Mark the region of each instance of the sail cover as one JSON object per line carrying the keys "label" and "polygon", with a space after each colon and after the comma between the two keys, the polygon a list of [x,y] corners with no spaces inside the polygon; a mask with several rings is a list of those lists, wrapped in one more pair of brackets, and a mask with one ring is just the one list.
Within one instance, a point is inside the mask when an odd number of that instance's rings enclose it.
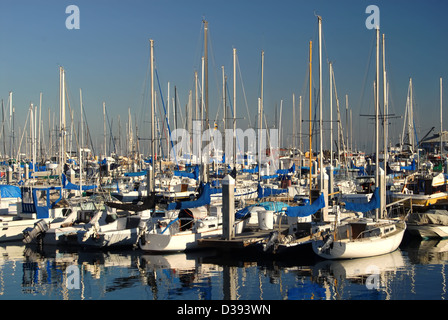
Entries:
{"label": "sail cover", "polygon": [[199,169],[196,165],[193,171],[193,172],[178,171],[174,171],[174,174],[175,176],[186,177],[197,180],[199,177]]}
{"label": "sail cover", "polygon": [[207,183],[202,188],[200,195],[197,200],[191,201],[183,201],[173,202],[168,204],[167,210],[178,210],[190,208],[195,208],[209,204],[210,204],[211,200],[210,193],[210,185],[211,184]]}
{"label": "sail cover", "polygon": [[377,187],[374,192],[372,197],[368,203],[356,203],[346,202],[344,207],[348,210],[359,212],[363,212],[362,213],[370,211],[376,209],[380,207],[380,203],[379,188]]}
{"label": "sail cover", "polygon": [[326,206],[325,202],[324,193],[321,193],[318,199],[313,202],[312,204],[301,206],[292,206],[288,207],[286,211],[286,215],[289,217],[306,217],[311,215],[315,213]]}
{"label": "sail cover", "polygon": [[288,193],[288,189],[282,189],[266,188],[262,188],[261,185],[258,185],[258,198],[262,198],[280,194],[284,193]]}
{"label": "sail cover", "polygon": [[[75,190],[80,190],[80,186],[72,183],[66,178],[65,174],[62,174],[62,184],[64,189]],[[83,185],[82,188],[83,191],[95,189],[98,187],[95,185]]]}

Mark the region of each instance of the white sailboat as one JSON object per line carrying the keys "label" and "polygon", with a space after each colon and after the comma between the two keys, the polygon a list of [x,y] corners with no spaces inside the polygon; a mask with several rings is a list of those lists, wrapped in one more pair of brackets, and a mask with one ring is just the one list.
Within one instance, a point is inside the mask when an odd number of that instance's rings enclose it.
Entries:
{"label": "white sailboat", "polygon": [[151,210],[145,210],[136,213],[122,212],[115,216],[109,223],[100,225],[99,223],[90,224],[88,228],[77,232],[77,243],[83,247],[105,248],[118,247],[130,247],[137,244],[140,228],[139,229],[140,224],[145,224],[151,216]]}
{"label": "white sailboat", "polygon": [[[360,218],[347,221],[340,223],[331,231],[314,240],[312,244],[313,251],[320,257],[327,259],[343,259],[362,258],[380,255],[392,252],[396,250],[402,241],[406,227],[406,223],[400,219],[379,219],[379,212],[384,213],[384,197],[381,197],[377,188],[371,200],[366,206],[365,211],[375,209],[375,219]],[[377,186],[381,184],[379,173],[379,150],[378,146],[379,140],[379,128],[378,123],[379,105],[379,29],[377,27],[377,60],[376,83],[376,108],[375,112],[376,116],[376,128],[375,132],[376,152],[376,163],[375,182]],[[346,209],[353,208],[359,209],[364,205],[360,204],[352,205],[346,202]]]}

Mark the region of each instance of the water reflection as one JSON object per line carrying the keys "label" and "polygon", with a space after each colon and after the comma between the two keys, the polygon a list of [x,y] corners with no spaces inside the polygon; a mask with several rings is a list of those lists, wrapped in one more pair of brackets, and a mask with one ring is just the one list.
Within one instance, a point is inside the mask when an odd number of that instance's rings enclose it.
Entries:
{"label": "water reflection", "polygon": [[[448,256],[448,240],[438,241],[412,241],[395,252],[383,256],[353,260],[329,261],[318,259],[314,256],[293,256],[282,259],[264,258],[256,254],[251,255],[210,251],[164,255],[150,255],[137,250],[113,251],[89,251],[73,248],[48,247],[41,250],[18,243],[12,243],[0,246],[0,296],[10,299],[34,299],[77,300],[92,299],[175,300],[179,299],[202,300],[257,300],[318,299],[327,300],[368,299],[443,299],[447,298],[445,267]],[[79,270],[79,290],[70,286],[72,274],[67,271],[74,266]]]}

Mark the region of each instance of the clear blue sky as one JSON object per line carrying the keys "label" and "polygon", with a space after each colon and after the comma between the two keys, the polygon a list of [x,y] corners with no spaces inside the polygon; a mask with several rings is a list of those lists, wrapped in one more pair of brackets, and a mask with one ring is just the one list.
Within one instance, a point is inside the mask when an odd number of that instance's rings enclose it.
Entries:
{"label": "clear blue sky", "polygon": [[[156,0],[107,1],[103,0],[40,0],[0,0],[0,96],[6,104],[9,91],[13,91],[17,125],[24,123],[30,102],[39,104],[39,93],[43,92],[44,128],[48,127],[48,109],[58,117],[58,66],[62,65],[66,71],[70,102],[75,114],[75,119],[79,119],[79,88],[83,89],[83,98],[91,132],[97,134],[100,141],[103,127],[102,104],[104,100],[115,131],[119,115],[124,132],[128,109],[139,119],[144,119],[142,112],[149,110],[148,87],[144,88],[149,57],[149,39],[154,39],[156,65],[165,98],[167,93],[167,83],[177,87],[181,106],[186,106],[189,90],[194,90],[194,70],[200,70],[202,51],[202,18],[209,22],[211,46],[209,64],[210,118],[214,120],[221,98],[221,66],[225,67],[228,78],[232,81],[232,49],[236,47],[242,79],[238,77],[237,98],[238,127],[247,128],[248,116],[242,90],[244,85],[251,121],[256,117],[261,78],[261,50],[265,51],[264,104],[269,123],[273,123],[275,106],[283,99],[283,113],[284,143],[292,132],[292,94],[304,97],[304,108],[308,106],[307,84],[308,50],[309,40],[313,41],[313,76],[316,87],[318,83],[317,62],[317,14],[323,17],[324,59],[323,73],[324,113],[328,120],[329,104],[328,61],[333,60],[337,87],[341,105],[345,110],[345,95],[349,95],[349,106],[353,111],[355,143],[368,149],[366,137],[373,137],[373,125],[358,114],[373,113],[372,85],[374,78],[374,31],[365,27],[366,7],[372,3],[380,7],[381,32],[386,34],[386,62],[390,85],[391,114],[404,115],[409,77],[413,78],[416,108],[415,115],[420,137],[434,125],[439,131],[439,78],[443,77],[448,88],[448,20],[446,16],[448,2],[441,0],[417,1],[395,0],[391,1],[335,0],[310,1],[292,0],[265,1],[243,0]],[[66,7],[73,4],[80,8],[80,30],[69,30],[65,28]],[[402,128],[402,120],[393,120],[397,128],[392,131],[396,139]],[[448,107],[444,107],[444,127],[448,129]],[[140,120],[140,130],[150,125]]]}

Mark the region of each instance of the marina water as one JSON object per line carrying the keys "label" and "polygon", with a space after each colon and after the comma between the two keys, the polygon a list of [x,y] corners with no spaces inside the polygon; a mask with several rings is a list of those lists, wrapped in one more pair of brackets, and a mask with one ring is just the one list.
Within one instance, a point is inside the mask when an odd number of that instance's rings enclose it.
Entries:
{"label": "marina water", "polygon": [[448,258],[448,240],[437,241],[409,239],[397,251],[383,256],[361,259],[334,261],[320,260],[312,255],[283,258],[262,257],[258,255],[204,251],[164,255],[150,255],[138,250],[90,251],[74,248],[47,247],[40,250],[20,243],[5,243],[0,246],[0,299],[27,300],[238,300],[384,300],[444,300],[448,298],[447,262]]}

